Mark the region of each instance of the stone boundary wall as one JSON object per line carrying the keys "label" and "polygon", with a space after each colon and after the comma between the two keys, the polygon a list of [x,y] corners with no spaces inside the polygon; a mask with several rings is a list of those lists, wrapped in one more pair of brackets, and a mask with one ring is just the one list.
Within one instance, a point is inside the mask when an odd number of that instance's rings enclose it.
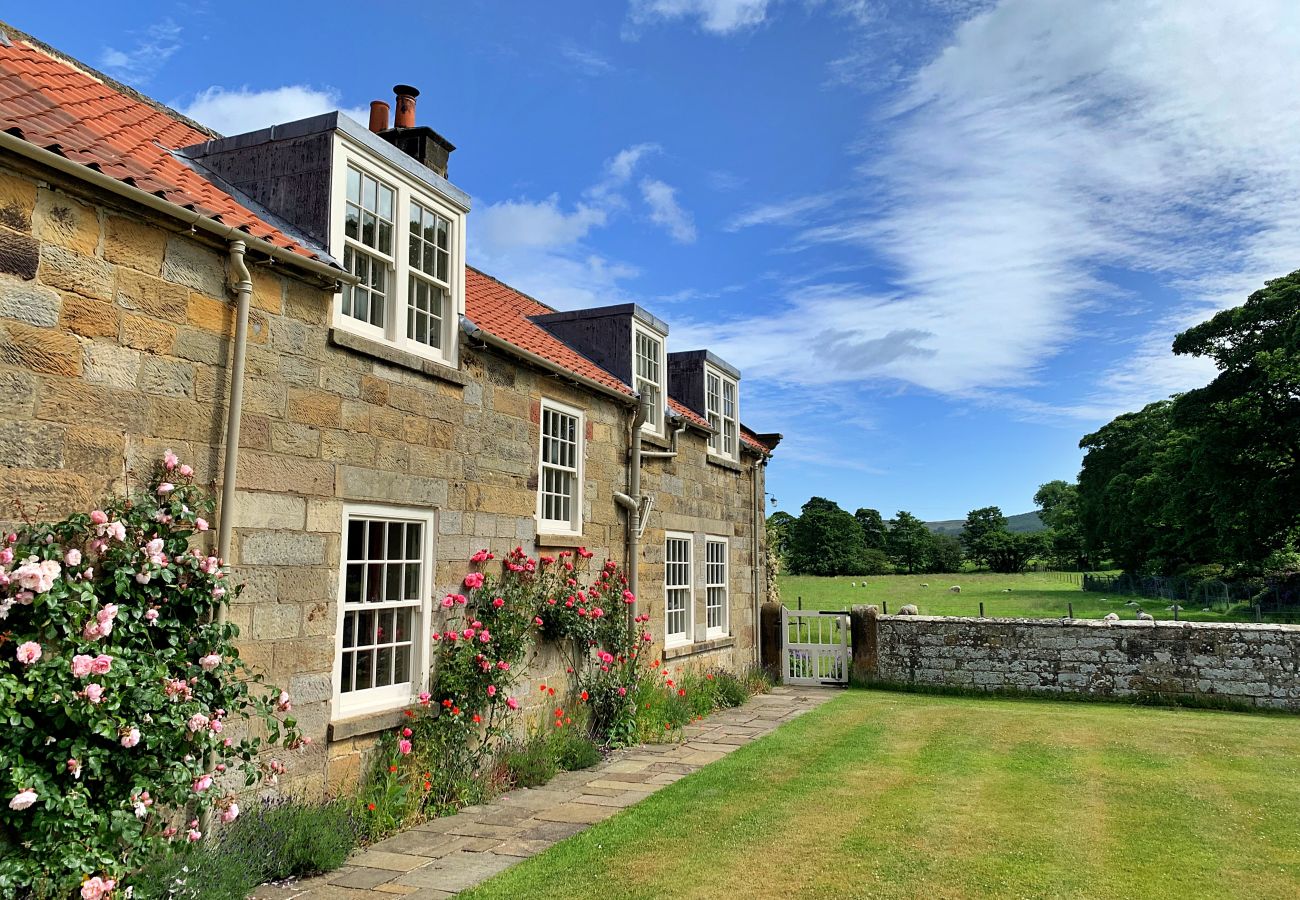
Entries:
{"label": "stone boundary wall", "polygon": [[1168,700],[1223,702],[1300,711],[1300,626],[1267,624],[1102,622],[1097,620],[1055,620],[873,615],[855,608],[854,674],[859,680],[992,691],[998,690],[1119,697],[1144,696]]}

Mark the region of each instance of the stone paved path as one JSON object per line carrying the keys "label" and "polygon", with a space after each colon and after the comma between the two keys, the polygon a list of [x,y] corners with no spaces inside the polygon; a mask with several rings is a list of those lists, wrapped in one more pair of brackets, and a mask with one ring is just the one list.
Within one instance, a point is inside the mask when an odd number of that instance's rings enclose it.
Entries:
{"label": "stone paved path", "polygon": [[425,900],[452,896],[643,799],[668,784],[775,730],[779,725],[839,695],[835,688],[777,687],[770,694],[756,696],[741,707],[719,712],[683,729],[681,742],[641,745],[617,751],[599,765],[583,771],[562,773],[540,788],[514,790],[485,805],[465,808],[455,815],[432,820],[380,842],[354,855],[344,867],[321,877],[288,885],[263,886],[252,896],[260,900],[351,900],[355,898]]}

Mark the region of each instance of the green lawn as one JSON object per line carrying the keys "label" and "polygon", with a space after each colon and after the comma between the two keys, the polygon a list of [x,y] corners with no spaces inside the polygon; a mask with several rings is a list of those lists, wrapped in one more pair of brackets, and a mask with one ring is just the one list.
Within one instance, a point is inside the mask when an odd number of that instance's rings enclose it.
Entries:
{"label": "green lawn", "polygon": [[[916,604],[922,615],[977,616],[981,600],[986,616],[1049,618],[1065,616],[1071,603],[1076,618],[1099,618],[1112,611],[1126,619],[1136,618],[1137,608],[1125,605],[1132,600],[1157,619],[1173,618],[1169,600],[1115,596],[1082,591],[1076,582],[1064,580],[1065,576],[1045,574],[1001,575],[985,573],[851,577],[779,576],[782,603],[794,610],[801,600],[805,609],[846,609],[855,604],[886,604],[891,614],[905,604]],[[1193,621],[1253,621],[1253,615],[1245,606],[1201,612],[1201,607],[1184,607],[1178,618]],[[949,586],[961,586],[961,594],[949,593]]]}
{"label": "green lawn", "polygon": [[1064,897],[1095,898],[1295,898],[1300,889],[1300,718],[1114,705],[926,696],[856,689],[635,805],[461,896],[469,898],[714,898],[718,897],[937,898]]}

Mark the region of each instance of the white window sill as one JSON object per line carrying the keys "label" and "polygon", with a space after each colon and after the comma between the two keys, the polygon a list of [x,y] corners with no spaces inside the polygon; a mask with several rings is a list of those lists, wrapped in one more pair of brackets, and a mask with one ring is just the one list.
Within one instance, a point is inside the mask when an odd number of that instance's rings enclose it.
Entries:
{"label": "white window sill", "polygon": [[710,451],[706,456],[707,462],[716,466],[737,472],[743,472],[744,468],[738,461],[726,456]]}
{"label": "white window sill", "polygon": [[389,364],[409,369],[462,387],[469,382],[469,378],[458,370],[455,364],[410,352],[383,341],[379,341],[340,327],[331,327],[328,340],[332,345],[377,358]]}
{"label": "white window sill", "polygon": [[410,706],[409,702],[393,708],[367,712],[358,712],[344,711],[340,717],[329,723],[328,730],[328,738],[331,742],[380,732],[396,726],[406,719],[404,712]]}
{"label": "white window sill", "polygon": [[666,646],[662,655],[664,661],[696,655],[733,647],[737,642],[731,635],[714,639],[696,642]]}

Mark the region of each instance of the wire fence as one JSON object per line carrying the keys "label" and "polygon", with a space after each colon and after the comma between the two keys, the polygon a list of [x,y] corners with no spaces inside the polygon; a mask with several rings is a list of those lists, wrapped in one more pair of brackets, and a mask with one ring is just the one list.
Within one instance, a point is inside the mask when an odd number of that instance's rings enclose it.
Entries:
{"label": "wire fence", "polygon": [[1090,592],[1156,598],[1196,608],[1224,611],[1235,606],[1253,607],[1257,614],[1300,613],[1300,578],[1295,577],[1240,580],[1199,579],[1177,576],[1149,576],[1128,574],[1056,573],[1068,576],[1077,576],[1082,590]]}

